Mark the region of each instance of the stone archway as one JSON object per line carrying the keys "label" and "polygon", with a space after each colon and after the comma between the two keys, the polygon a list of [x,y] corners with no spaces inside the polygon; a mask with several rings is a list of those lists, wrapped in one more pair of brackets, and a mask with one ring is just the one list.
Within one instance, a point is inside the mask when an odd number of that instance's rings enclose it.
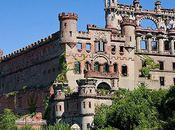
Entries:
{"label": "stone archway", "polygon": [[101,82],[103,83],[98,84],[97,89],[98,89],[111,90],[111,86],[107,83],[105,82]]}

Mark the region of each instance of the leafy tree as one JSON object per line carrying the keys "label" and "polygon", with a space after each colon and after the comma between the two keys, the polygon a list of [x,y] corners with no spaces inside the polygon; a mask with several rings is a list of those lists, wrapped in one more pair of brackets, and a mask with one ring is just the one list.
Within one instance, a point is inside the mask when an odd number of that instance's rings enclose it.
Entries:
{"label": "leafy tree", "polygon": [[21,128],[16,129],[18,130],[36,130],[31,127],[32,126],[27,125]]}
{"label": "leafy tree", "polygon": [[15,122],[17,118],[17,116],[9,109],[4,109],[3,113],[0,115],[0,130],[14,130],[16,128],[15,123]]}
{"label": "leafy tree", "polygon": [[105,105],[103,105],[101,106],[96,108],[96,116],[94,118],[94,123],[97,128],[105,128],[107,125],[107,116],[109,109],[109,107]]}
{"label": "leafy tree", "polygon": [[100,130],[120,130],[116,128],[114,128],[109,126],[109,127],[97,129]]}

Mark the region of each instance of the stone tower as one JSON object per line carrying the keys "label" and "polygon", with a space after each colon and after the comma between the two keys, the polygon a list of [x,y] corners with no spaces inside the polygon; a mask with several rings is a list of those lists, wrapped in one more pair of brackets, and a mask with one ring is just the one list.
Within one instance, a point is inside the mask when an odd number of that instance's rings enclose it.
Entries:
{"label": "stone tower", "polygon": [[77,28],[77,22],[78,18],[77,14],[73,13],[61,13],[60,15],[59,13],[60,27],[60,39],[62,44],[66,44],[70,46],[71,48],[75,46],[76,44]]}
{"label": "stone tower", "polygon": [[117,0],[105,0],[105,16],[106,24],[106,28],[113,29],[119,29],[120,25],[119,27],[120,22],[119,19],[120,19],[118,15],[116,14],[117,8],[117,2],[118,4]]}
{"label": "stone tower", "polygon": [[87,126],[91,126],[93,121],[93,117],[91,116],[86,116],[89,115],[94,115],[95,111],[95,99],[92,97],[96,97],[97,93],[96,92],[95,85],[97,81],[93,79],[83,79],[78,81],[77,81],[79,88],[79,97],[82,97],[80,101],[81,106],[81,110],[80,114],[83,115],[84,115],[81,120],[82,120],[82,129],[85,130],[89,127]]}

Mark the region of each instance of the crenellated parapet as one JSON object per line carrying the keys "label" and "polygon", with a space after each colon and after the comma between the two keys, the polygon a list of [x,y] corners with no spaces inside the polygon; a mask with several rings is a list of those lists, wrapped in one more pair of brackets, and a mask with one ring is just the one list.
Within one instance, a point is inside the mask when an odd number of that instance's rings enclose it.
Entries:
{"label": "crenellated parapet", "polygon": [[122,25],[125,26],[132,26],[136,27],[136,23],[135,20],[129,19],[128,17],[124,17],[123,20]]}
{"label": "crenellated parapet", "polygon": [[60,32],[57,32],[45,38],[38,40],[38,41],[31,44],[21,49],[15,51],[11,53],[1,57],[0,55],[0,59],[2,59],[0,61],[2,62],[10,59],[23,54],[27,52],[32,50],[33,49],[43,45],[47,43],[58,39],[59,38],[58,35],[59,37],[58,33]]}
{"label": "crenellated parapet", "polygon": [[59,16],[59,20],[63,20],[70,19],[78,20],[78,15],[75,13],[68,13],[62,12],[64,13],[60,13]]}

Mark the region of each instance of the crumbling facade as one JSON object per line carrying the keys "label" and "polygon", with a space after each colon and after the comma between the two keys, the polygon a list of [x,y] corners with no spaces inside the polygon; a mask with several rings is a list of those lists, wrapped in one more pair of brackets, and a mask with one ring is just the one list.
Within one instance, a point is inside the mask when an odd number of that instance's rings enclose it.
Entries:
{"label": "crumbling facade", "polygon": [[[32,44],[22,49],[16,51],[11,54],[1,57],[0,68],[0,94],[2,95],[0,99],[0,107],[2,110],[7,103],[3,103],[5,94],[16,91],[24,91],[24,87],[28,91],[28,95],[32,95],[31,92],[34,88],[43,92],[43,95],[33,92],[38,97],[42,97],[46,96],[50,89],[50,95],[54,94],[52,87],[57,75],[61,73],[59,58],[64,52],[66,57],[65,57],[69,70],[66,74],[68,85],[74,92],[78,92],[79,88],[76,82],[77,80],[85,78],[92,78],[97,81],[95,85],[95,89],[101,89],[116,90],[120,88],[126,88],[132,90],[141,83],[145,83],[149,88],[154,89],[167,88],[171,85],[175,85],[175,35],[175,9],[164,9],[159,0],[156,1],[154,10],[144,10],[140,4],[140,0],[133,0],[132,5],[127,5],[119,4],[117,0],[105,0],[105,13],[106,25],[104,28],[100,28],[95,25],[87,25],[87,32],[78,31],[77,27],[78,17],[76,13],[63,13],[59,14],[60,26],[60,30],[48,37]],[[155,62],[159,64],[159,68],[155,69],[150,72],[149,78],[142,76],[140,71],[144,65],[144,56],[150,56]],[[19,102],[26,102],[28,97],[23,98],[18,95],[15,98],[15,103],[12,103],[8,106],[17,111],[25,112],[27,109],[27,105],[19,107]],[[141,24],[143,21],[148,19],[155,24],[155,28],[144,28]],[[43,108],[41,99],[37,108],[39,112],[39,108]],[[75,111],[77,117],[82,113],[77,113],[80,108]],[[71,98],[70,102],[75,102]],[[68,100],[62,101],[62,104]],[[67,114],[62,108],[64,114]],[[72,111],[68,113],[72,115]],[[87,123],[91,124],[92,122]]]}

